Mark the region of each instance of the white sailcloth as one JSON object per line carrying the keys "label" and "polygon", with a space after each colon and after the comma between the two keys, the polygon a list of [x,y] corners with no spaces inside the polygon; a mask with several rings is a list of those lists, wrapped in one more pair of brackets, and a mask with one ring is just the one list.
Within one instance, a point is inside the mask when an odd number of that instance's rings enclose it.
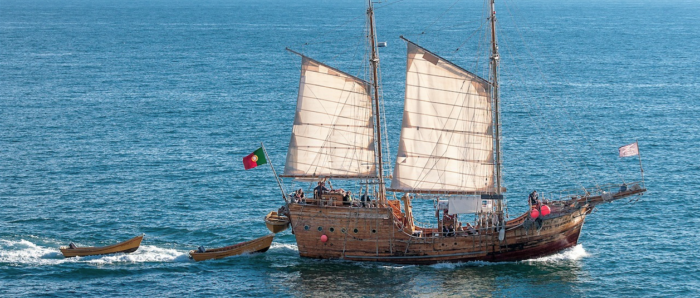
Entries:
{"label": "white sailcloth", "polygon": [[400,141],[390,190],[396,191],[438,193],[444,192],[459,193],[491,193],[495,191],[494,180],[492,118],[492,106],[490,96],[490,84],[485,80],[439,57],[408,41],[408,56],[404,113]]}
{"label": "white sailcloth", "polygon": [[348,75],[302,55],[302,69],[295,118],[284,170],[283,176],[300,178],[333,177],[343,178],[366,177],[376,177],[371,98],[370,93],[370,84],[358,78]]}

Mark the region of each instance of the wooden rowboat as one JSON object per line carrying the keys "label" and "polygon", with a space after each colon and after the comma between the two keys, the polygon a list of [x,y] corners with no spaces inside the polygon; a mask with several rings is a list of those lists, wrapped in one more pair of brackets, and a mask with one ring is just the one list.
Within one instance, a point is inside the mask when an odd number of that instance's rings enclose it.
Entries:
{"label": "wooden rowboat", "polygon": [[101,255],[119,253],[130,253],[136,251],[139,247],[145,234],[136,237],[120,243],[108,246],[100,247],[75,247],[65,246],[59,247],[61,251],[65,258],[80,256],[86,256]]}
{"label": "wooden rowboat", "polygon": [[216,259],[238,255],[245,253],[264,252],[268,250],[274,237],[274,234],[270,234],[250,241],[240,243],[233,245],[220,248],[208,249],[203,252],[200,252],[196,250],[192,250],[189,252],[190,258],[196,261],[201,261],[211,259]]}
{"label": "wooden rowboat", "polygon": [[283,231],[287,229],[289,225],[289,218],[283,215],[279,215],[277,211],[272,211],[266,215],[264,219],[267,227],[270,231],[274,233],[278,233]]}

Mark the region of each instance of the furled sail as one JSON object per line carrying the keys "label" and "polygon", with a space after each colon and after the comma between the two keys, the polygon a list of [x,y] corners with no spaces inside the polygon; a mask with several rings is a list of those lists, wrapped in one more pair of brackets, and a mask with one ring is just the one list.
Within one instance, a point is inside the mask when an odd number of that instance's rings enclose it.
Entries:
{"label": "furled sail", "polygon": [[330,177],[345,178],[376,177],[372,109],[369,83],[353,76],[346,74],[302,55],[302,66],[295,118],[283,175],[287,177],[304,178]]}
{"label": "furled sail", "polygon": [[405,103],[399,147],[390,190],[421,193],[495,193],[494,181],[492,111],[489,82],[408,41],[408,52]]}

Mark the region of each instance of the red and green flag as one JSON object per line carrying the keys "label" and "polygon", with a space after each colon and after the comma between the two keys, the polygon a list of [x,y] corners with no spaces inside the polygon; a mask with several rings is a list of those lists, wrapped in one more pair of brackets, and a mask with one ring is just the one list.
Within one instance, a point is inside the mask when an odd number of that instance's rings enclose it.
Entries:
{"label": "red and green flag", "polygon": [[243,158],[243,162],[245,169],[246,170],[257,167],[257,166],[268,163],[267,162],[264,152],[262,147],[250,154]]}

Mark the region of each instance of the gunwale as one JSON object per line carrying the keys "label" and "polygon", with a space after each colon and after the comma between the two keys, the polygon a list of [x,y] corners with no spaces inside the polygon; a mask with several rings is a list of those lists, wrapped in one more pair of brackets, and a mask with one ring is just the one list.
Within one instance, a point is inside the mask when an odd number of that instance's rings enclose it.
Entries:
{"label": "gunwale", "polygon": [[248,241],[243,242],[228,246],[205,250],[205,252],[198,252],[192,249],[189,253],[190,257],[196,261],[200,261],[212,259],[216,259],[248,253],[263,252],[267,251],[271,245],[275,234],[271,234]]}
{"label": "gunwale", "polygon": [[120,253],[130,253],[136,251],[140,246],[145,234],[143,234],[127,240],[113,245],[98,247],[81,247],[71,248],[67,246],[62,246],[59,248],[63,255],[67,258],[71,257],[86,256],[102,255]]}

